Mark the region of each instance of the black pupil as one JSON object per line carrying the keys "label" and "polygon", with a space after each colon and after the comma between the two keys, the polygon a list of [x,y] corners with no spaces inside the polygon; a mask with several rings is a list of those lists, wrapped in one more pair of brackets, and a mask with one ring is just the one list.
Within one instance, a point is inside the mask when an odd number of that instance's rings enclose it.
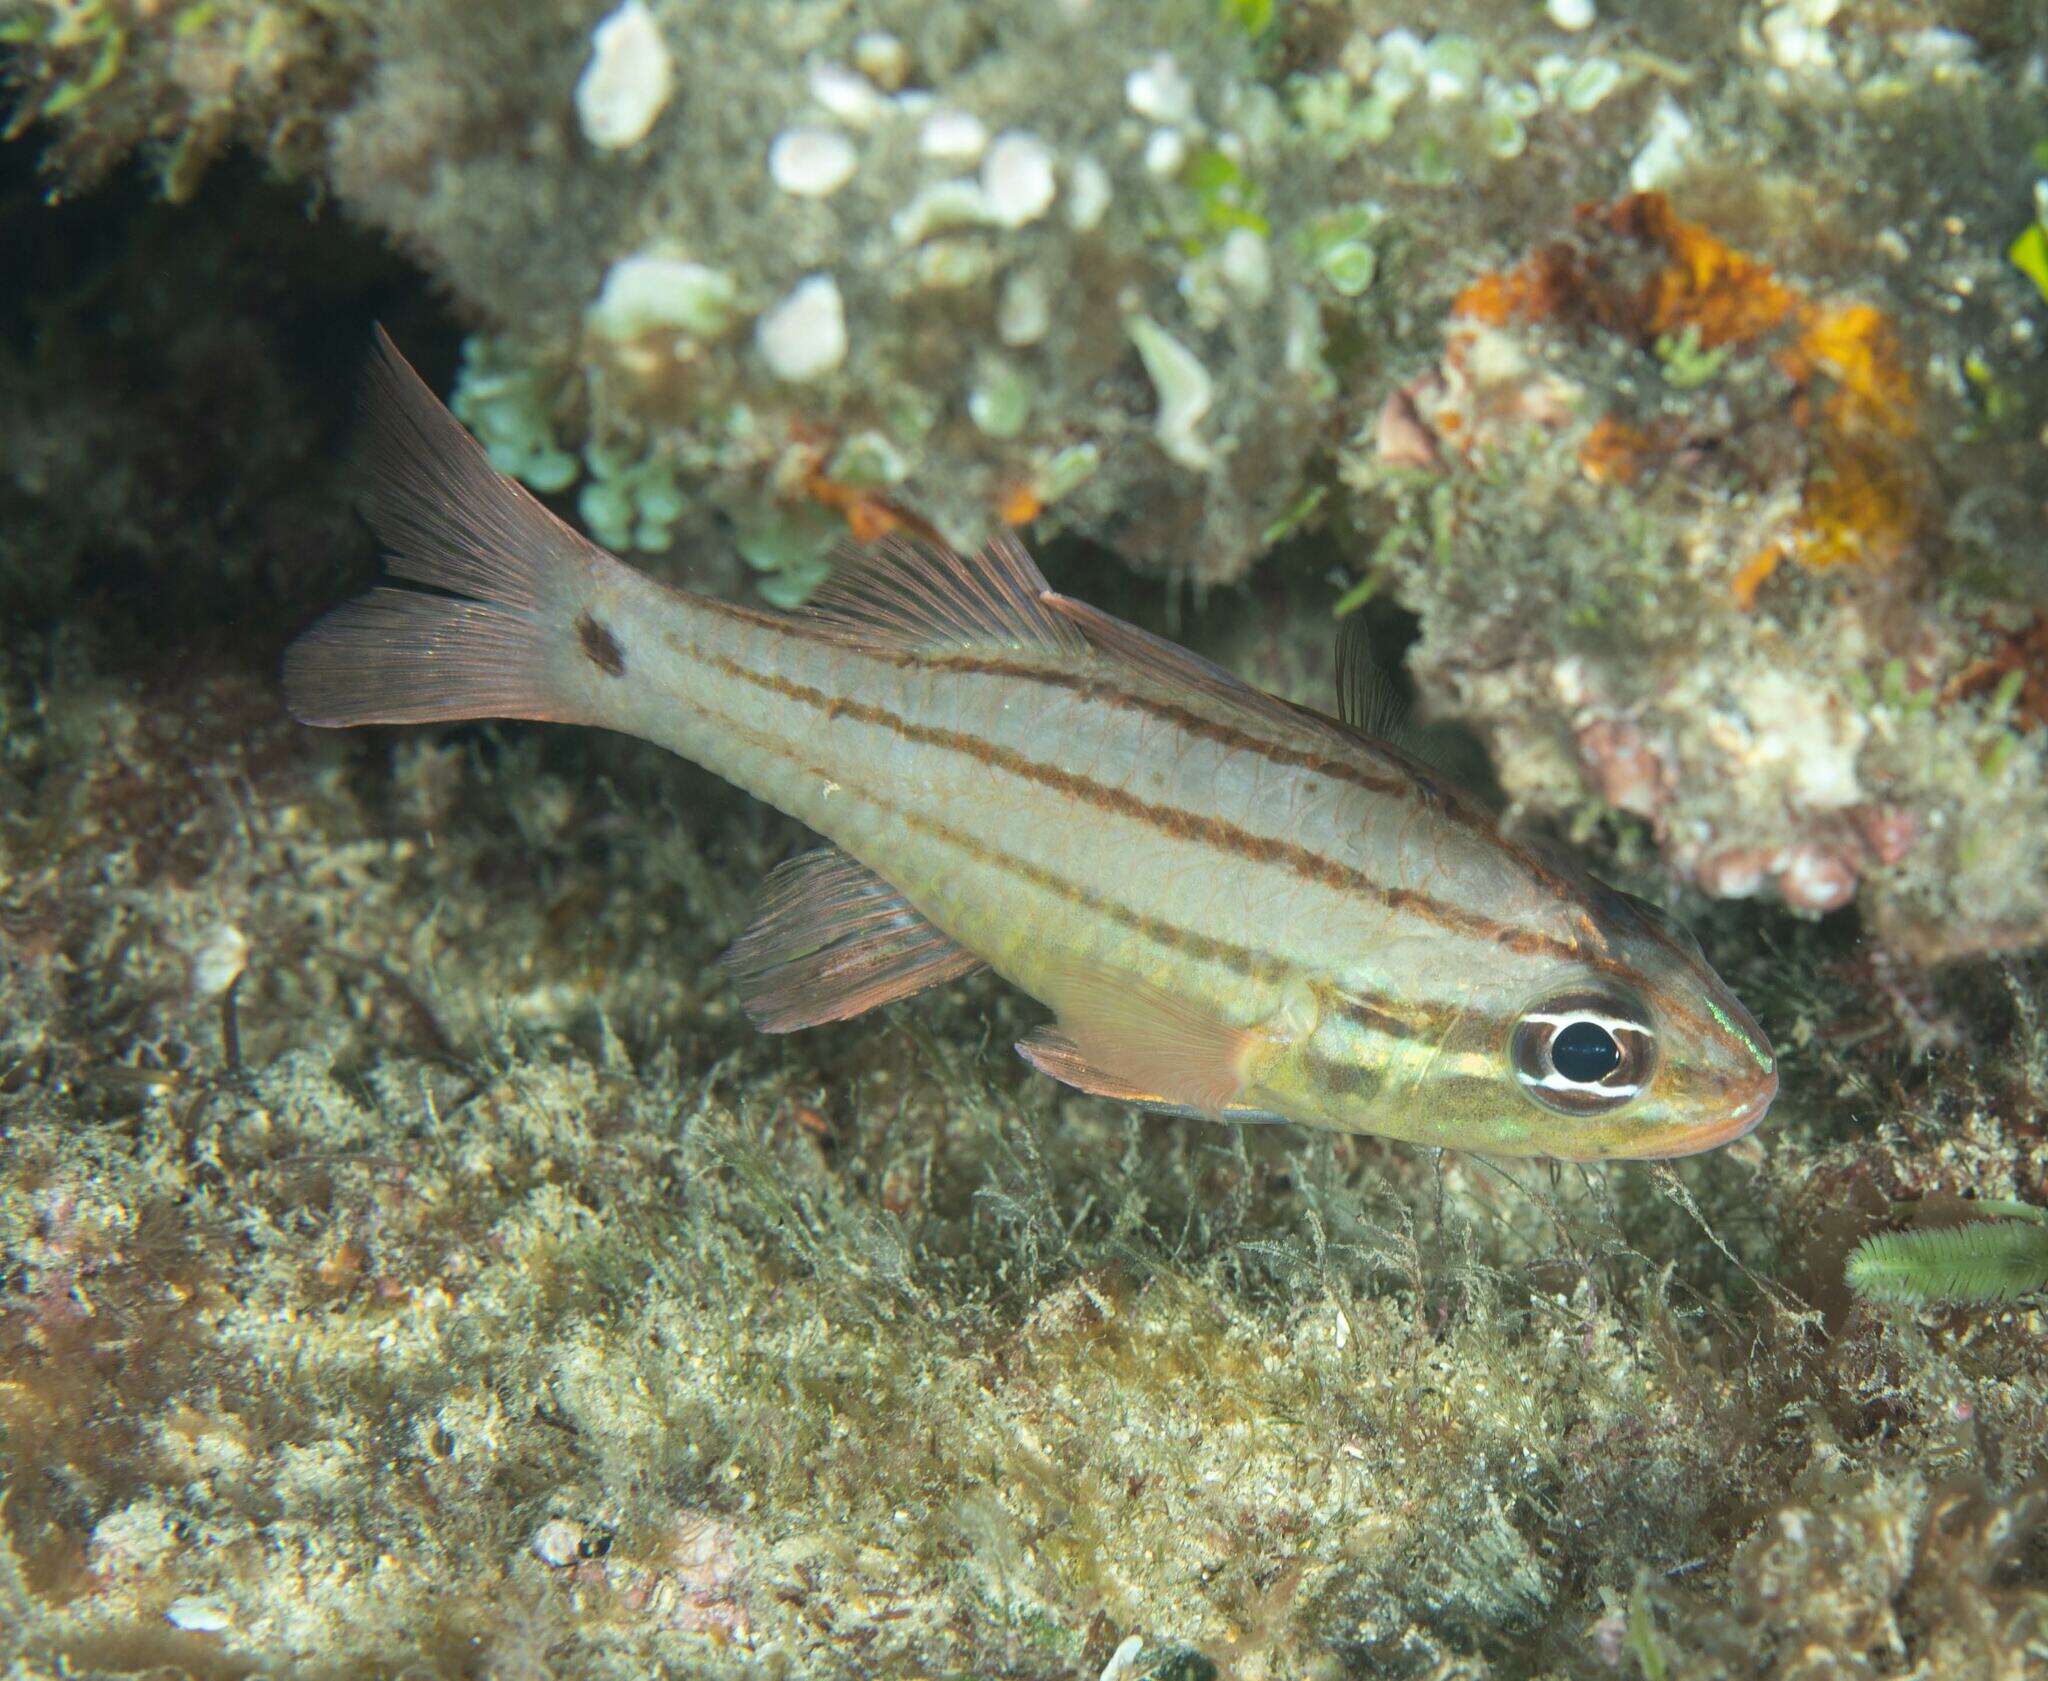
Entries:
{"label": "black pupil", "polygon": [[1582,1020],[1570,1023],[1556,1035],[1551,1048],[1551,1060],[1558,1074],[1571,1082],[1583,1084],[1596,1083],[1618,1067],[1621,1060],[1621,1049],[1614,1036],[1605,1028],[1592,1021]]}

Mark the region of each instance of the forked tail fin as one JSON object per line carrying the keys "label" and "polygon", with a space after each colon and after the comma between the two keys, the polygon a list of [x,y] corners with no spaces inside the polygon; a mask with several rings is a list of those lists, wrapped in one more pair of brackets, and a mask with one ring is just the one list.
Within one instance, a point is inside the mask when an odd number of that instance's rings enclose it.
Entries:
{"label": "forked tail fin", "polygon": [[[367,399],[376,489],[370,516],[394,574],[450,593],[381,588],[334,611],[299,638],[284,656],[283,681],[288,707],[300,721],[326,727],[495,717],[592,722],[577,695],[578,620],[599,581],[630,569],[563,523],[522,487],[494,470],[484,452],[419,378],[379,328]],[[596,659],[584,631],[583,659]]]}

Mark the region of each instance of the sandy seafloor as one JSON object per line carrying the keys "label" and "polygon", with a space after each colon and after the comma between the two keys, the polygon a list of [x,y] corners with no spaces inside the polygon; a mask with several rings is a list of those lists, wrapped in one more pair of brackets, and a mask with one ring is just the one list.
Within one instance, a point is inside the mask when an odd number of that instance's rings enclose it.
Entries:
{"label": "sandy seafloor", "polygon": [[[1345,5],[654,5],[675,62],[644,136],[611,146],[576,97],[606,5],[27,0],[0,13],[15,134],[0,151],[0,1672],[8,1675],[1573,1678],[2000,1681],[2048,1675],[2048,1261],[2024,1217],[1970,1227],[1970,1201],[2048,1202],[2048,574],[2042,562],[2048,471],[2048,27],[2034,5]],[[275,671],[289,637],[374,574],[349,398],[379,319],[488,434],[502,458],[663,575],[742,597],[801,590],[823,539],[909,513],[966,536],[1024,519],[1055,583],[1321,705],[1336,602],[1357,606],[1519,821],[1682,916],[1779,1047],[1783,1094],[1759,1133],[1700,1159],[1584,1169],[1138,1115],[1033,1077],[1009,1048],[1044,1012],[984,977],[845,1025],[772,1040],[749,1029],[715,960],[796,826],[641,743],[528,725],[312,733],[284,716]],[[1965,1301],[1930,1271],[1892,1302],[1849,1292],[1849,1253],[1872,1233],[1951,1225],[1999,1246],[2011,1299]],[[906,90],[1048,145],[1054,173],[977,176],[972,133],[950,129],[944,167],[988,195],[892,233],[932,164]],[[816,374],[764,322],[802,271],[839,274],[848,346]],[[793,125],[852,138],[853,183],[777,195],[761,146]],[[622,326],[597,304],[620,262],[651,254],[701,273]]]}

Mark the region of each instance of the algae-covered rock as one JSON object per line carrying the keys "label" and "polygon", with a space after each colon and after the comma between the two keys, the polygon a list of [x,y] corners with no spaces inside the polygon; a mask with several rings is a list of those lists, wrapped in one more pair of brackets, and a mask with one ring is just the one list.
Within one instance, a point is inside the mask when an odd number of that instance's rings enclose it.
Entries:
{"label": "algae-covered rock", "polygon": [[226,145],[242,143],[414,257],[475,323],[454,397],[502,467],[572,506],[602,542],[689,562],[737,550],[769,601],[791,606],[818,587],[836,540],[908,528],[971,545],[1009,524],[1087,534],[1126,562],[1205,585],[1238,578],[1290,530],[1327,528],[1354,594],[1383,587],[1423,620],[1415,670],[1430,704],[1479,728],[1511,799],[1578,832],[1636,826],[1675,876],[1717,895],[1767,894],[1811,914],[1860,898],[1886,942],[1922,961],[2039,944],[2048,927],[2042,746],[2044,419],[2039,138],[2048,122],[2026,5],[1882,12],[1815,4],[1602,17],[1597,7],[1474,4],[1425,20],[1391,4],[902,4],[495,1],[488,5],[25,0],[8,26],[22,102],[59,182],[88,183],[138,149],[181,197]]}
{"label": "algae-covered rock", "polygon": [[[283,131],[275,153],[410,251],[496,333],[493,353],[540,379],[555,430],[585,450],[587,512],[642,494],[626,477],[656,463],[729,512],[821,500],[867,530],[910,516],[967,545],[1047,509],[1147,564],[1204,580],[1237,576],[1296,494],[1329,392],[1298,234],[1320,201],[1323,167],[1255,68],[1253,32],[1191,0],[1144,6],[747,5],[665,0],[621,6],[418,4],[333,12],[320,7],[61,8],[36,2],[20,27],[61,163],[77,171],[138,140],[189,157],[265,116]],[[906,466],[878,482],[850,459],[880,450]],[[646,547],[666,547],[667,521],[629,527]],[[565,488],[550,452],[537,485]],[[195,86],[202,59],[220,88]]]}
{"label": "algae-covered rock", "polygon": [[[934,6],[32,0],[0,17],[26,128],[0,194],[0,248],[39,253],[0,311],[0,1668],[98,1674],[899,1676],[2006,1681],[2048,1666],[2048,1374],[2039,1298],[1918,1306],[1857,1299],[1844,1269],[1874,1233],[2048,1197],[2048,989],[2041,937],[2040,300],[2024,262],[2041,99],[2026,8],[1365,4]],[[919,518],[965,537],[1033,511],[1104,541],[1053,552],[1063,586],[1316,705],[1329,695],[1331,607],[1378,593],[1415,614],[1417,686],[1485,737],[1502,787],[1643,892],[1689,881],[1700,940],[1780,1049],[1782,1096],[1763,1130],[1694,1162],[1567,1170],[1132,1113],[1040,1082],[1008,1050],[1041,1013],[982,978],[837,1028],[766,1040],[745,1026],[716,958],[794,830],[640,743],[517,725],[319,736],[283,717],[274,666],[284,640],[372,565],[344,443],[349,389],[380,314],[500,461],[602,536],[706,587],[799,600],[838,536]],[[1186,611],[1120,562],[1229,578]]]}
{"label": "algae-covered rock", "polygon": [[1425,691],[1486,733],[1503,786],[1520,805],[1591,828],[1606,814],[1643,826],[1672,868],[1714,896],[1774,895],[1810,914],[1862,898],[1884,939],[1925,959],[2037,944],[2048,931],[2048,765],[2025,674],[2046,574],[2021,555],[2005,577],[1971,576],[1972,553],[1935,504],[1928,432],[1969,424],[1912,375],[1895,326],[1874,304],[1837,294],[1812,296],[1649,194],[1582,211],[1563,238],[1467,288],[1451,309],[1440,362],[1390,397],[1344,472],[1389,521],[1370,570],[1423,616],[1412,664]]}

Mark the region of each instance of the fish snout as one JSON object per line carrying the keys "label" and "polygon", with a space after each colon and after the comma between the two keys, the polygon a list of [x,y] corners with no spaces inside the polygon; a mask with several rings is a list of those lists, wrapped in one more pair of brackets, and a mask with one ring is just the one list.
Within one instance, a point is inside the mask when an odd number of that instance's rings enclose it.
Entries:
{"label": "fish snout", "polygon": [[1642,1159],[1667,1159],[1694,1154],[1729,1144],[1747,1135],[1760,1124],[1778,1093],[1778,1076],[1774,1067],[1751,1073],[1729,1091],[1730,1103],[1708,1119],[1681,1129],[1658,1147],[1642,1152]]}

